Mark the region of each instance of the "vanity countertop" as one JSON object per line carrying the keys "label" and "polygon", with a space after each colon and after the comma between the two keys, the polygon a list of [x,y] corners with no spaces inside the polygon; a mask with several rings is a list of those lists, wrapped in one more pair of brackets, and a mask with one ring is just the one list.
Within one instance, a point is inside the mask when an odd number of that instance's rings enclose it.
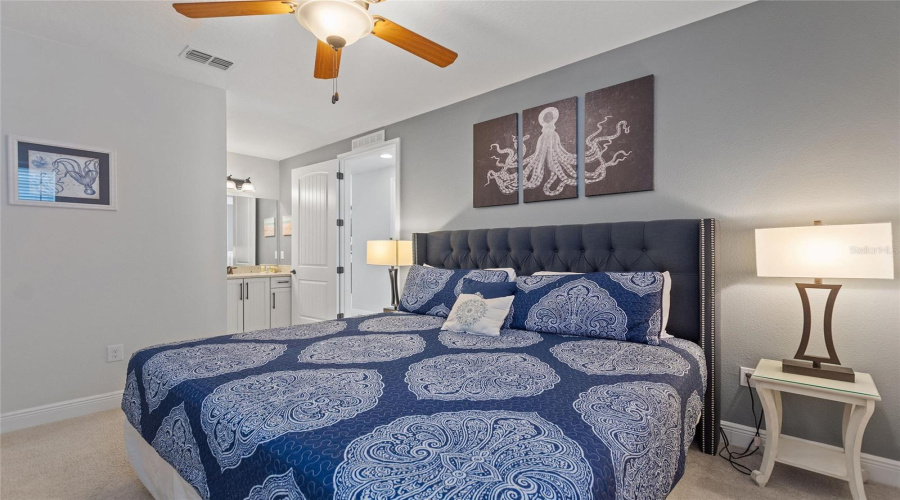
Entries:
{"label": "vanity countertop", "polygon": [[227,279],[237,279],[260,278],[269,278],[290,277],[292,274],[285,272],[273,273],[253,272],[251,273],[243,273],[227,274]]}

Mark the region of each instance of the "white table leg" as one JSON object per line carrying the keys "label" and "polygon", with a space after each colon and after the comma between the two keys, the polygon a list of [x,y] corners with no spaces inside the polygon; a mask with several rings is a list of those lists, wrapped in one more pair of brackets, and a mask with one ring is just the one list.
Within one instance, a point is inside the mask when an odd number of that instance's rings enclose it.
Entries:
{"label": "white table leg", "polygon": [[[848,426],[850,418],[851,413],[854,405],[847,403],[845,403],[844,407],[842,425],[842,446],[846,447],[847,443],[846,439]],[[865,469],[861,469],[861,472],[863,483],[869,483],[869,472]]]}
{"label": "white table leg", "polygon": [[[874,410],[874,401],[868,400],[865,405],[854,405],[845,419],[844,447],[846,466],[851,493],[854,500],[865,500],[864,479],[860,464],[861,445],[865,428]],[[847,412],[845,407],[845,417]]]}
{"label": "white table leg", "polygon": [[763,459],[760,469],[752,472],[751,477],[759,486],[765,487],[771,475],[777,455],[781,431],[781,395],[779,391],[757,387],[757,391],[759,395],[765,414],[767,438]]}

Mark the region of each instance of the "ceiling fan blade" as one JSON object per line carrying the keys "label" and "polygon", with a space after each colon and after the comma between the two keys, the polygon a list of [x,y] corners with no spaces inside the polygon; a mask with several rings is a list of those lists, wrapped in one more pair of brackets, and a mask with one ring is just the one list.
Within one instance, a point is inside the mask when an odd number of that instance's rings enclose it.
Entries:
{"label": "ceiling fan blade", "polygon": [[333,48],[321,40],[317,40],[317,46],[314,73],[314,78],[325,79],[329,79],[336,78],[338,75],[342,49],[338,49],[336,56]]}
{"label": "ceiling fan blade", "polygon": [[372,32],[375,36],[426,60],[440,67],[445,67],[453,63],[459,54],[380,16],[373,16],[376,21]]}
{"label": "ceiling fan blade", "polygon": [[176,11],[189,18],[207,18],[241,16],[284,14],[294,13],[293,5],[277,0],[264,0],[262,1],[207,2],[199,3],[178,3],[172,4]]}

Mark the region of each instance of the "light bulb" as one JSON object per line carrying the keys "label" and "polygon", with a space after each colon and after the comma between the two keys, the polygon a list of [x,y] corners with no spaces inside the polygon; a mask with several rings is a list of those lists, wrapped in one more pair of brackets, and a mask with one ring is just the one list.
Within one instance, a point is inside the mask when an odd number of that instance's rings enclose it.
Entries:
{"label": "light bulb", "polygon": [[316,36],[320,40],[333,46],[334,39],[329,43],[329,37],[339,37],[343,42],[341,47],[350,45],[371,32],[374,26],[374,22],[368,11],[355,2],[344,0],[310,0],[300,5],[296,12],[296,16],[301,25]]}

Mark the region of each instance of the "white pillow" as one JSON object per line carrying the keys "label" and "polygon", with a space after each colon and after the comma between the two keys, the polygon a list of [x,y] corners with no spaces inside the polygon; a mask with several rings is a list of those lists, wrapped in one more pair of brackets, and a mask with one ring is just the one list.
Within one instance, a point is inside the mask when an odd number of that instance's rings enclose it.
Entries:
{"label": "white pillow", "polygon": [[490,299],[485,299],[479,294],[460,294],[441,329],[444,330],[496,337],[500,335],[500,330],[510,310],[515,295]]}

